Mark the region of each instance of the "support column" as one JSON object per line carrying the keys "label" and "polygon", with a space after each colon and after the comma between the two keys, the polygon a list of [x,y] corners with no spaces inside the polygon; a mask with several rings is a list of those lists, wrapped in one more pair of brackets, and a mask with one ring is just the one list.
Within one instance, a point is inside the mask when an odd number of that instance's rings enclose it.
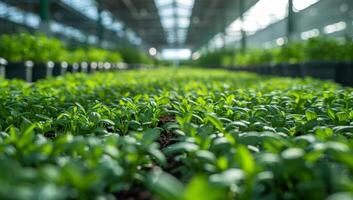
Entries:
{"label": "support column", "polygon": [[39,30],[40,31],[48,35],[51,33],[50,26],[50,10],[51,0],[40,0],[39,9],[39,13],[41,21],[40,23]]}
{"label": "support column", "polygon": [[226,14],[227,13],[223,14],[222,14],[220,18],[221,22],[220,24],[219,22],[220,26],[220,31],[222,35],[222,41],[223,45],[222,48],[225,49],[226,47],[226,17],[227,19]]}
{"label": "support column", "polygon": [[295,24],[295,20],[293,6],[293,0],[288,0],[288,9],[287,26],[287,41],[289,42],[293,40],[294,38]]}
{"label": "support column", "polygon": [[239,9],[241,24],[241,44],[240,48],[242,53],[243,51],[243,54],[246,50],[247,45],[247,41],[246,36],[247,38],[246,31],[245,31],[243,26],[244,20],[244,13],[245,11],[244,0],[239,0]]}
{"label": "support column", "polygon": [[102,15],[102,5],[101,0],[96,0],[97,4],[97,13],[98,17],[97,21],[97,25],[96,29],[97,28],[96,32],[99,44],[100,45],[102,44],[103,38],[103,32]]}
{"label": "support column", "polygon": [[127,28],[125,24],[122,28],[123,35],[122,38],[121,44],[125,47],[127,47],[129,43],[128,37],[127,34]]}

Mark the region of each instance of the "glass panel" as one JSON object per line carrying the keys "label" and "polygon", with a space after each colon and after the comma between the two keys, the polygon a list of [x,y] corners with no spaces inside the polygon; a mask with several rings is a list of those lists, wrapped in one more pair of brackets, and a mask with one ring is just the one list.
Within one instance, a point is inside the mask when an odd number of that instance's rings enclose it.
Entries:
{"label": "glass panel", "polygon": [[293,0],[293,2],[294,10],[297,11],[297,12],[302,10],[320,1],[321,0]]}
{"label": "glass panel", "polygon": [[163,27],[168,43],[172,44],[175,43],[184,43],[187,36],[187,32],[183,29],[188,29],[190,25],[190,18],[192,13],[192,9],[194,5],[194,0],[155,0],[155,3],[158,9],[158,12],[161,19],[161,23]]}

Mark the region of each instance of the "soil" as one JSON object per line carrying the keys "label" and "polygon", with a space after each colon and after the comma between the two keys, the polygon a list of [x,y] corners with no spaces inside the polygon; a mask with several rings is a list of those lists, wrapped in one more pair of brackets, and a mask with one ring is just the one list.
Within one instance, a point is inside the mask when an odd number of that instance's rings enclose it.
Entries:
{"label": "soil", "polygon": [[153,195],[145,189],[144,189],[140,187],[132,187],[134,188],[129,188],[131,189],[121,191],[115,194],[115,197],[119,200],[159,200],[155,197],[153,197]]}
{"label": "soil", "polygon": [[[176,139],[178,135],[170,131],[163,131],[162,133],[161,131],[160,137],[157,141],[159,144],[160,145],[160,149],[166,148],[168,146],[176,142],[175,139]],[[171,122],[175,122],[175,116],[163,116],[159,118],[158,127],[163,127],[166,123]]]}

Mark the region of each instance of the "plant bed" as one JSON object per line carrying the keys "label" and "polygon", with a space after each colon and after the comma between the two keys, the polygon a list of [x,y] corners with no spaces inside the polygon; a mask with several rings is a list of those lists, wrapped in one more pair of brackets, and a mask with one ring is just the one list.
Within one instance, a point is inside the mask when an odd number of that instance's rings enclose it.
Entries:
{"label": "plant bed", "polygon": [[52,71],[52,76],[55,77],[63,75],[62,72],[62,67],[60,62],[56,62],[55,64],[54,62],[54,67]]}
{"label": "plant bed", "polygon": [[33,68],[32,77],[32,81],[37,81],[41,79],[45,79],[45,78],[53,76],[53,70],[55,66],[55,63],[51,62],[48,62],[44,63],[35,63]]}
{"label": "plant bed", "polygon": [[152,199],[169,200],[202,199],[214,200],[223,199],[351,199],[349,184],[353,185],[352,159],[353,111],[353,89],[326,81],[311,79],[296,79],[258,75],[254,73],[179,68],[169,69],[135,70],[88,74],[80,73],[39,81],[31,84],[15,80],[2,80],[0,86],[0,189],[0,199]]}
{"label": "plant bed", "polygon": [[336,74],[336,70],[339,65],[339,63],[338,62],[318,61],[311,61],[301,64],[301,70],[303,77],[309,76],[310,77],[327,80],[335,80]]}
{"label": "plant bed", "polygon": [[270,70],[270,75],[279,76],[283,75],[282,74],[282,66],[278,64],[274,65],[272,65],[271,64],[270,69],[269,72]]}
{"label": "plant bed", "polygon": [[336,66],[336,73],[335,82],[339,83],[345,86],[353,86],[353,62],[349,61],[345,62],[339,62]]}
{"label": "plant bed", "polygon": [[302,77],[302,75],[300,65],[299,63],[283,63],[281,64],[282,70],[282,75],[288,77]]}
{"label": "plant bed", "polygon": [[33,64],[31,61],[27,61],[25,62],[9,62],[7,66],[5,68],[5,77],[8,79],[20,79],[24,80],[31,81]]}
{"label": "plant bed", "polygon": [[85,62],[81,62],[79,65],[80,65],[79,70],[79,72],[86,73],[88,73],[89,69],[90,63]]}
{"label": "plant bed", "polygon": [[258,72],[259,74],[268,75],[270,73],[269,70],[269,66],[271,65],[267,64],[269,65],[265,64],[267,65],[263,65],[259,68]]}
{"label": "plant bed", "polygon": [[69,64],[66,71],[68,73],[75,73],[79,72],[80,68],[79,64],[77,63],[71,63],[73,64]]}

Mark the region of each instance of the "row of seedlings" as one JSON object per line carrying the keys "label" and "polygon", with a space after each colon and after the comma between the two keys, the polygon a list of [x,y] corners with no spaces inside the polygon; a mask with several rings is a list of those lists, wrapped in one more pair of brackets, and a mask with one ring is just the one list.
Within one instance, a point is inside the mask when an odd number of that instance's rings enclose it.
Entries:
{"label": "row of seedlings", "polygon": [[0,76],[4,78],[11,79],[22,79],[28,82],[34,82],[46,78],[59,76],[64,75],[67,73],[93,73],[97,71],[102,71],[125,70],[131,68],[125,63],[120,63],[98,62],[87,62],[75,63],[71,64],[65,61],[56,63],[49,61],[45,63],[35,63],[31,61],[17,62],[6,62],[8,61],[0,57]]}

